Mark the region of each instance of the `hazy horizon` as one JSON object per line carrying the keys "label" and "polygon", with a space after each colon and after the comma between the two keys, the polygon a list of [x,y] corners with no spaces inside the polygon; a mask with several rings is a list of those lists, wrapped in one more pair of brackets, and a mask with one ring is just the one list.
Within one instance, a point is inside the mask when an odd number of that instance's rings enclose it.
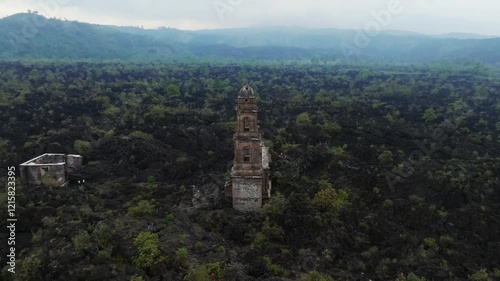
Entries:
{"label": "hazy horizon", "polygon": [[14,14],[35,11],[44,16],[103,25],[130,26],[137,26],[149,29],[154,29],[162,26],[186,30],[236,28],[262,26],[280,26],[314,28],[358,29],[414,32],[423,34],[436,35],[452,33],[466,33],[490,36],[500,36],[500,20],[497,16],[500,12],[500,4],[492,0],[483,0],[481,5],[469,0],[443,0],[438,3],[428,0],[367,0],[360,2],[347,3],[336,0],[332,1],[320,0],[314,2],[301,0],[276,0],[271,3],[266,3],[262,0],[253,1],[243,0],[193,0],[188,2],[158,1],[137,1],[129,0],[124,3],[114,0],[107,1],[57,0],[40,1],[30,0],[25,1],[3,0],[0,4],[0,17],[3,18]]}

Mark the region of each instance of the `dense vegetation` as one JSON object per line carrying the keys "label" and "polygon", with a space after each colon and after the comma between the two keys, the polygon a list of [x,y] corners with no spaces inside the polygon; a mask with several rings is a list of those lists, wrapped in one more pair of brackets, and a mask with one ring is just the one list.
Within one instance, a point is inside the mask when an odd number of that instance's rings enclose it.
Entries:
{"label": "dense vegetation", "polygon": [[[18,186],[18,280],[241,280],[500,280],[500,154],[500,83],[495,72],[481,65],[452,65],[444,63],[431,65],[263,64],[166,64],[1,62],[0,70],[0,169],[17,164],[44,152],[82,153],[85,157],[85,168],[71,177],[69,187],[57,188],[47,182],[40,186]],[[232,159],[232,137],[235,121],[234,102],[239,87],[247,82],[258,92],[260,125],[272,153],[273,198],[271,204],[256,214],[240,214],[221,202],[220,193]],[[2,188],[0,208],[5,211],[6,193]],[[6,213],[1,211],[0,228],[5,229]],[[12,276],[4,270],[1,276],[7,281]],[[0,256],[6,257],[6,247],[1,247]]]}
{"label": "dense vegetation", "polygon": [[6,60],[19,59],[44,59],[83,60],[167,61],[220,60],[298,60],[335,61],[347,59],[413,63],[431,62],[436,60],[449,59],[460,61],[479,61],[483,63],[500,65],[500,38],[463,39],[455,38],[444,38],[401,32],[382,32],[376,36],[363,35],[363,31],[328,29],[315,29],[278,27],[230,29],[194,31],[185,31],[169,28],[161,28],[154,30],[148,30],[135,27],[123,27],[96,25],[72,21],[49,19],[34,13],[25,13],[0,19],[0,59]]}

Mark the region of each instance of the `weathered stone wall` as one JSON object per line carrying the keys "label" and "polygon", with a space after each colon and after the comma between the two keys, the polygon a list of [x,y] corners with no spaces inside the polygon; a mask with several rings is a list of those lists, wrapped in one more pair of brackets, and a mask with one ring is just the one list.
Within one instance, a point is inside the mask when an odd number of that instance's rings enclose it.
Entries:
{"label": "weathered stone wall", "polygon": [[83,162],[83,157],[79,155],[67,155],[66,157],[66,161],[68,170],[78,170],[82,168]]}
{"label": "weathered stone wall", "polygon": [[264,170],[270,169],[270,164],[271,156],[270,158],[269,148],[264,146],[261,147],[262,159],[262,169],[266,169]]}
{"label": "weathered stone wall", "polygon": [[43,177],[50,177],[56,180],[61,185],[66,182],[66,172],[64,164],[58,164],[42,165],[38,165],[28,166],[20,166],[21,171],[21,175],[24,181],[28,183],[37,184],[41,184]]}
{"label": "weathered stone wall", "polygon": [[43,154],[20,165],[20,172],[23,182],[27,183],[36,184],[42,183],[44,177],[49,177],[56,180],[58,184],[62,185],[66,183],[67,179],[67,172],[80,169],[83,163],[83,157],[78,155],[50,154]]}
{"label": "weathered stone wall", "polygon": [[45,154],[37,158],[32,162],[35,164],[51,164],[62,163],[66,162],[65,159],[65,155],[63,154]]}
{"label": "weathered stone wall", "polygon": [[263,179],[256,177],[236,177],[232,179],[233,189],[232,187],[233,207],[234,208],[241,211],[256,211],[262,207],[262,193]]}

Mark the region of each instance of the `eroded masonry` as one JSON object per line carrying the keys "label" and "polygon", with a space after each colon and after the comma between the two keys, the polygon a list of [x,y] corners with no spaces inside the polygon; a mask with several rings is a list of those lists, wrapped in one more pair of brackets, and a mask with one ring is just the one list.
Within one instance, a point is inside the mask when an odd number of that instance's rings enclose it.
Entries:
{"label": "eroded masonry", "polygon": [[234,136],[234,162],[231,173],[231,181],[227,183],[225,193],[227,198],[232,201],[233,208],[242,211],[254,211],[262,207],[263,200],[270,198],[271,194],[271,181],[269,177],[269,164],[271,159],[268,148],[264,146],[263,140],[258,125],[258,109],[255,95],[253,89],[246,84],[240,91],[237,98],[237,127]]}
{"label": "eroded masonry", "polygon": [[60,154],[46,153],[23,163],[20,166],[21,177],[24,183],[33,184],[41,184],[45,179],[49,179],[61,186],[66,184],[68,179],[68,174],[73,171],[78,170],[82,167],[83,157],[79,155],[70,155]]}

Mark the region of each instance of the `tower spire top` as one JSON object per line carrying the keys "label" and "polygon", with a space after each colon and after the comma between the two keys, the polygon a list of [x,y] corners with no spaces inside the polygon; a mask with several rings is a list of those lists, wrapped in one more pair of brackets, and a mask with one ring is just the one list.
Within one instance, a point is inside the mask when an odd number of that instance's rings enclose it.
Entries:
{"label": "tower spire top", "polygon": [[238,96],[245,97],[251,96],[255,96],[253,89],[247,84],[243,86],[238,95]]}

